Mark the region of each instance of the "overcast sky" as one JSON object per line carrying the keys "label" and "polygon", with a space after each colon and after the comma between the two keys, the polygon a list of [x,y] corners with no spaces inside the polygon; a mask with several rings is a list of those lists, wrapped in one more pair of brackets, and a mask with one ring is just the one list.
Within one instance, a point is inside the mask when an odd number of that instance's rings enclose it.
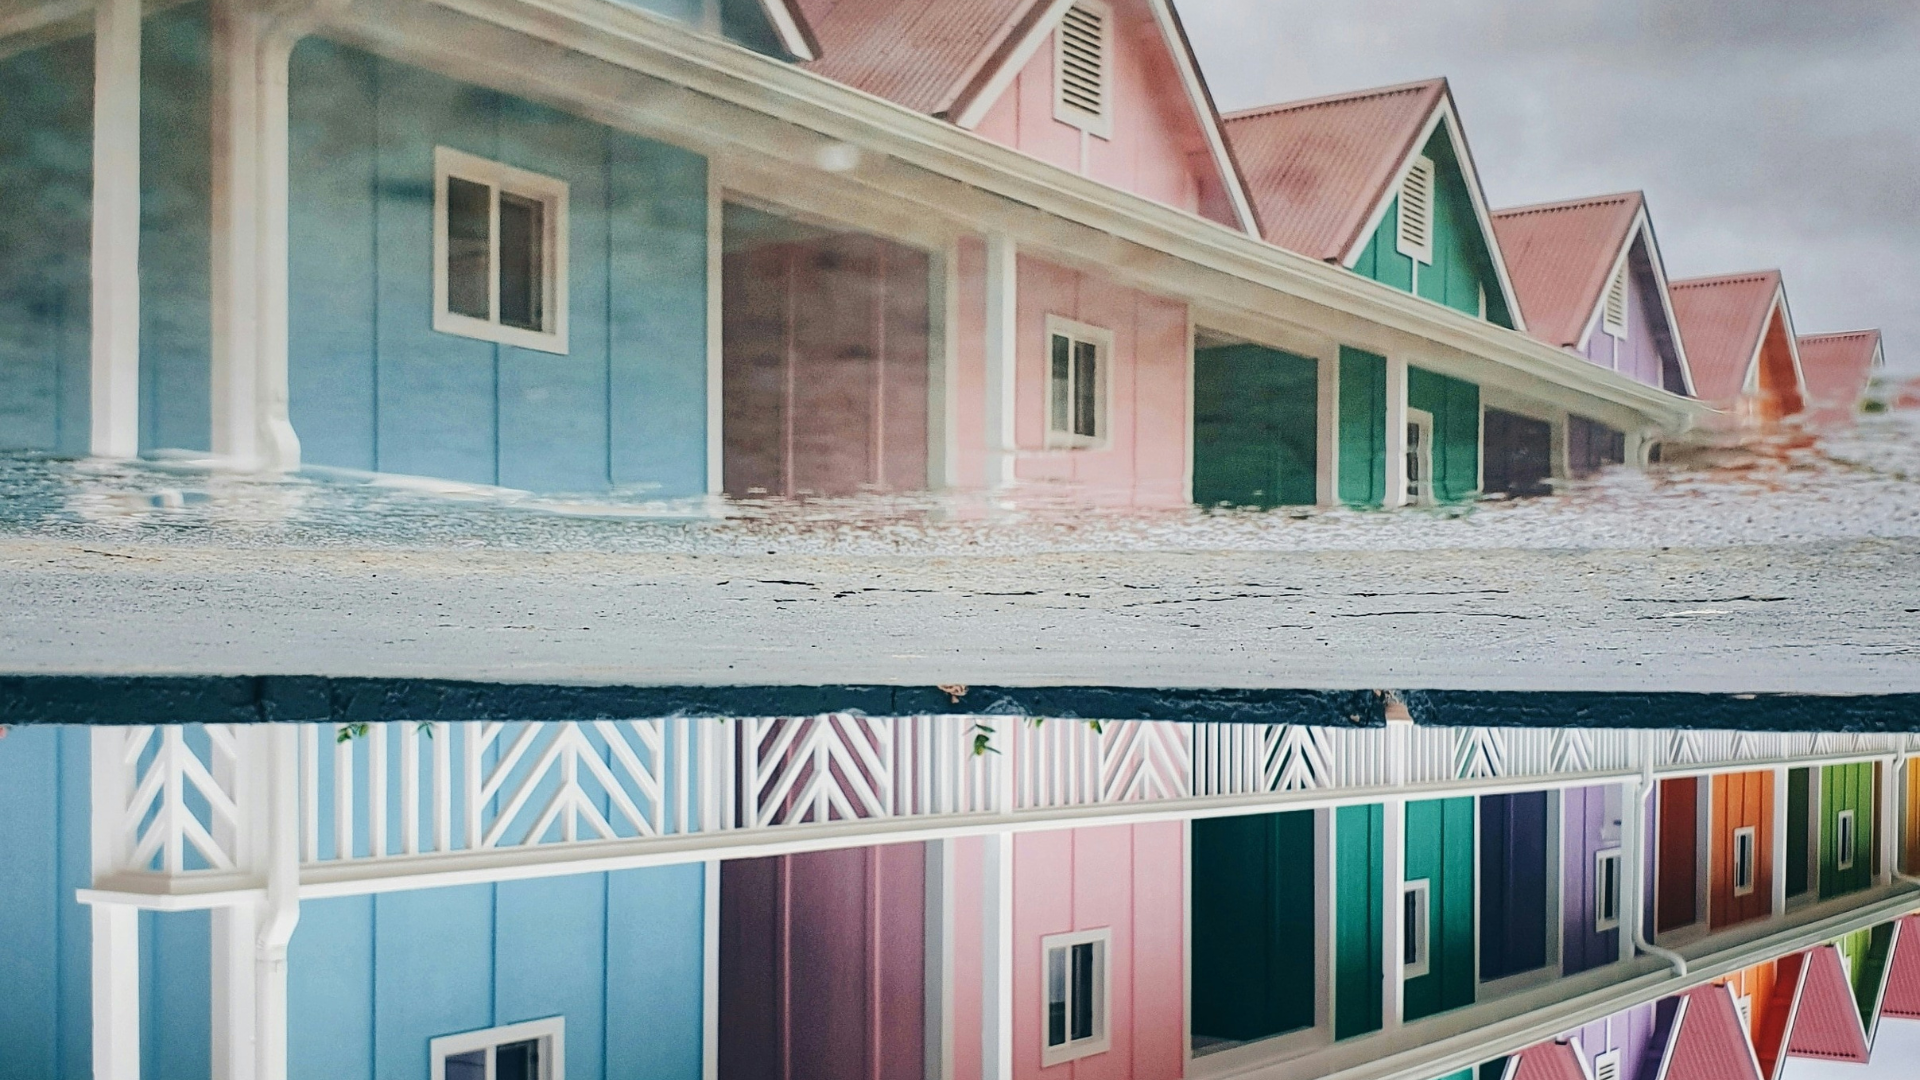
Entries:
{"label": "overcast sky", "polygon": [[1449,77],[1487,196],[1495,208],[1637,188],[1644,190],[1669,273],[1675,278],[1774,267],[1782,269],[1799,333],[1882,327],[1890,370],[1920,372],[1920,0],[1184,0],[1178,6],[1222,110],[1441,75]]}

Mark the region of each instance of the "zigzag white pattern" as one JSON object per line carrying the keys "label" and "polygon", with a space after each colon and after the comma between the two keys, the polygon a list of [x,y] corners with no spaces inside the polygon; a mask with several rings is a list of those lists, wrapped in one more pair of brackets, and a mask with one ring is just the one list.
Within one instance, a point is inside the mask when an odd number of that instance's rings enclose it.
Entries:
{"label": "zigzag white pattern", "polygon": [[1498,731],[1483,726],[1461,730],[1456,743],[1454,758],[1454,772],[1457,779],[1492,778],[1503,776],[1506,771],[1506,751],[1503,739]]}
{"label": "zigzag white pattern", "polygon": [[1330,782],[1329,763],[1332,752],[1326,735],[1322,730],[1302,725],[1287,724],[1268,727],[1263,743],[1266,785],[1270,791],[1300,791],[1327,787]]}

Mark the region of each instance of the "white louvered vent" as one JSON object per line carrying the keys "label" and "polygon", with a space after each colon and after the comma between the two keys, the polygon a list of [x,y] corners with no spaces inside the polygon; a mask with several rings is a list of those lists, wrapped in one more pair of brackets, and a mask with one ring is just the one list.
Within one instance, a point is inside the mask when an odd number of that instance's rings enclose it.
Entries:
{"label": "white louvered vent", "polygon": [[1752,1000],[1750,995],[1740,995],[1735,1000],[1736,1010],[1741,1026],[1746,1029],[1750,1029],[1752,1024]]}
{"label": "white louvered vent", "polygon": [[1594,1060],[1593,1080],[1621,1080],[1621,1053],[1616,1049],[1605,1052],[1597,1056]]}
{"label": "white louvered vent", "polygon": [[1400,253],[1425,263],[1432,262],[1433,206],[1434,202],[1435,168],[1433,161],[1424,155],[1414,159],[1401,183],[1397,247]]}
{"label": "white louvered vent", "polygon": [[1627,330],[1628,289],[1627,268],[1623,263],[1610,282],[1605,297],[1603,324],[1605,332],[1617,338],[1625,337]]}
{"label": "white louvered vent", "polygon": [[1103,5],[1084,0],[1068,8],[1056,34],[1056,119],[1087,131],[1104,136],[1110,133],[1111,12]]}

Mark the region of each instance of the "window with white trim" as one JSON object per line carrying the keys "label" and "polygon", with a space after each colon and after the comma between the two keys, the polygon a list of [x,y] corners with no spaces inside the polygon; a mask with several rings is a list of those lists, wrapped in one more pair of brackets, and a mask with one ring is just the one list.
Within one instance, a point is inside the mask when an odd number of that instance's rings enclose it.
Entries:
{"label": "window with white trim", "polygon": [[1412,161],[1401,181],[1399,199],[1397,251],[1422,263],[1431,263],[1434,222],[1434,207],[1436,180],[1435,163],[1422,154]]}
{"label": "window with white trim", "polygon": [[1106,379],[1112,344],[1112,334],[1102,329],[1050,316],[1047,323],[1048,343],[1047,447],[1056,449],[1091,448],[1104,444],[1108,436]]}
{"label": "window with white trim", "polygon": [[1042,937],[1042,969],[1045,988],[1042,1023],[1042,1063],[1044,1067],[1106,1051],[1110,1046],[1108,1015],[1110,1003],[1109,969],[1110,927]]}
{"label": "window with white trim", "polygon": [[430,1041],[431,1080],[564,1080],[564,1018],[555,1017],[435,1038]]}
{"label": "window with white trim", "polygon": [[1618,848],[1595,852],[1594,895],[1595,931],[1601,932],[1618,927],[1620,919],[1622,851]]}
{"label": "window with white trim", "polygon": [[1610,1049],[1596,1056],[1593,1062],[1593,1080],[1622,1080],[1622,1057],[1619,1049]]}
{"label": "window with white trim", "polygon": [[1731,850],[1733,889],[1735,895],[1748,895],[1754,891],[1756,884],[1757,835],[1755,826],[1746,826],[1734,830]]}
{"label": "window with white trim", "polygon": [[440,146],[435,150],[434,284],[435,305],[433,325],[436,331],[553,353],[567,353],[567,183]]}
{"label": "window with white trim", "polygon": [[1432,439],[1435,426],[1432,414],[1424,410],[1408,408],[1407,439],[1405,455],[1406,481],[1406,500],[1409,505],[1429,505],[1435,501],[1432,479],[1433,461]]}
{"label": "window with white trim", "polygon": [[1841,810],[1837,816],[1835,829],[1837,854],[1837,869],[1844,871],[1852,868],[1855,861],[1855,810]]}
{"label": "window with white trim", "polygon": [[1628,319],[1628,266],[1623,262],[1610,281],[1604,298],[1603,315],[1603,331],[1616,338],[1623,338],[1627,335]]}
{"label": "window with white trim", "polygon": [[1403,978],[1412,979],[1427,975],[1430,970],[1431,920],[1430,899],[1430,879],[1421,879],[1404,883],[1401,908],[1402,930],[1402,952]]}
{"label": "window with white trim", "polygon": [[1106,5],[1095,0],[1079,0],[1067,9],[1055,33],[1055,119],[1104,138],[1111,134],[1111,83],[1112,13]]}

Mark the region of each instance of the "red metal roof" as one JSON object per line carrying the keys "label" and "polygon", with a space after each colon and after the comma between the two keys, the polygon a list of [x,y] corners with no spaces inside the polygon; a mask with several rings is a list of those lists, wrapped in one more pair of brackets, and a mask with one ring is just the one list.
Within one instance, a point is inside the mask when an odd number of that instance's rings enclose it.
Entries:
{"label": "red metal roof", "polygon": [[1778,270],[1756,272],[1671,282],[1669,289],[1675,316],[1691,369],[1697,396],[1711,402],[1727,402],[1739,398],[1782,282]]}
{"label": "red metal roof", "polygon": [[1869,1059],[1868,1045],[1858,1008],[1837,947],[1826,945],[1809,951],[1801,977],[1801,987],[1787,1039],[1786,1053],[1791,1056],[1866,1063]]}
{"label": "red metal roof", "polygon": [[1901,919],[1889,965],[1880,1014],[1897,1018],[1920,1019],[1920,915],[1908,915]]}
{"label": "red metal roof", "polygon": [[1798,337],[1797,342],[1809,399],[1812,405],[1842,407],[1850,412],[1866,389],[1881,342],[1879,330],[1858,331]]}
{"label": "red metal roof", "polygon": [[1571,1044],[1560,1042],[1547,1042],[1530,1047],[1518,1054],[1506,1075],[1508,1080],[1589,1080],[1579,1056]]}
{"label": "red metal roof", "polygon": [[820,58],[805,66],[819,74],[924,113],[944,115],[968,87],[1005,57],[1050,5],[1034,0],[797,0],[822,50]]}
{"label": "red metal roof", "polygon": [[1633,192],[1495,211],[1490,217],[1527,325],[1531,335],[1556,346],[1578,347],[1643,204],[1641,194]]}
{"label": "red metal roof", "polygon": [[1351,249],[1435,109],[1449,93],[1444,78],[1240,111],[1224,116],[1227,138],[1239,163],[1266,239],[1279,246],[1320,260],[1340,260]]}
{"label": "red metal roof", "polygon": [[1666,1049],[1665,1062],[1660,1074],[1666,1080],[1761,1080],[1746,1030],[1742,1027],[1730,989],[1721,983],[1692,989],[1681,996],[1684,1005]]}

